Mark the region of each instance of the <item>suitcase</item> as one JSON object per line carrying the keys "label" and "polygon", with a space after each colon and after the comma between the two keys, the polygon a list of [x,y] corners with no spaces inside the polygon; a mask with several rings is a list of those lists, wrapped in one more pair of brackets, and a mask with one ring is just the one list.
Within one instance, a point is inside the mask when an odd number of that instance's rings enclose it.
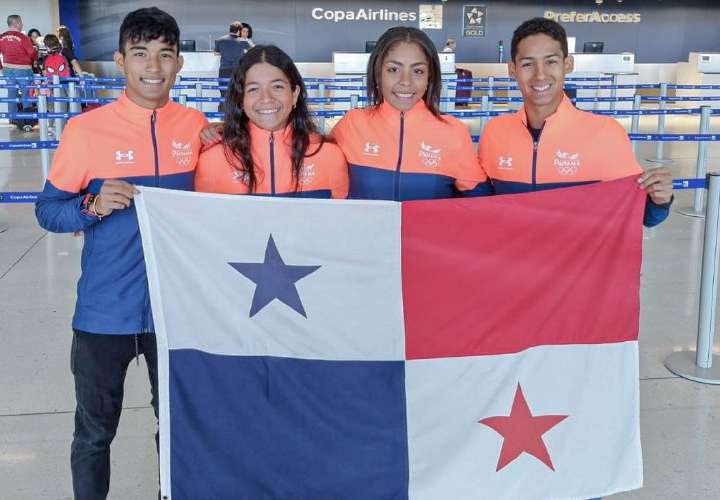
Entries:
{"label": "suitcase", "polygon": [[[20,130],[24,132],[31,132],[34,126],[38,124],[38,118],[17,119],[17,118],[10,121],[10,123],[16,126]],[[18,103],[18,112],[37,113],[37,106],[33,105],[25,107],[20,103]]]}
{"label": "suitcase", "polygon": [[[456,89],[455,94],[456,99],[455,106],[466,106],[469,104],[466,102],[458,102],[456,98],[470,98],[472,94],[472,90],[460,90]],[[472,79],[472,72],[466,69],[456,68],[455,72],[458,79]],[[472,82],[457,82],[457,87],[470,87],[473,85]]]}

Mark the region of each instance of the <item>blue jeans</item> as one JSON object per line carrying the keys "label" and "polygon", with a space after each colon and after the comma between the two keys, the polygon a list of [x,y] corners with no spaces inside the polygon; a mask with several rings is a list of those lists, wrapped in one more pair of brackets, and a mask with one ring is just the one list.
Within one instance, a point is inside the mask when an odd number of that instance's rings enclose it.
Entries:
{"label": "blue jeans", "polygon": [[[158,411],[157,380],[157,354],[155,334],[121,335],[104,335],[75,331],[71,351],[71,369],[74,376],[76,396],[75,428],[71,449],[71,467],[75,500],[104,500],[108,494],[110,479],[110,444],[115,436],[121,414],[124,391],[124,381],[129,363],[140,353],[145,357],[151,384],[151,403],[157,419]],[[159,441],[156,433],[156,447]]]}
{"label": "blue jeans", "polygon": [[[33,77],[34,75],[32,69],[3,68],[3,76],[7,79],[22,77]],[[23,107],[27,108],[31,104],[29,100],[27,89],[22,94],[22,101]],[[20,94],[20,89],[16,87],[15,89],[8,88],[8,98],[18,97]],[[18,108],[17,103],[8,103],[8,112],[10,113],[17,112]],[[26,86],[31,84],[31,80],[17,80],[17,86]],[[16,82],[7,81],[7,83],[12,84]]]}

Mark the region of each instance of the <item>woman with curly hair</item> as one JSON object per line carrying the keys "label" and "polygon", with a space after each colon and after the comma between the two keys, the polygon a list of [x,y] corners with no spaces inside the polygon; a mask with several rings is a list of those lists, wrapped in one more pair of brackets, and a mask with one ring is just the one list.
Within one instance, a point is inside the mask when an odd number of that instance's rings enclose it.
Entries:
{"label": "woman with curly hair", "polygon": [[346,198],[348,188],[347,165],[343,154],[338,147],[318,133],[308,110],[306,90],[298,70],[290,57],[275,45],[260,45],[249,50],[240,64],[235,67],[229,83],[225,103],[225,114],[221,141],[202,152],[197,166],[195,185],[197,191],[233,194],[259,194],[277,196],[328,198]]}

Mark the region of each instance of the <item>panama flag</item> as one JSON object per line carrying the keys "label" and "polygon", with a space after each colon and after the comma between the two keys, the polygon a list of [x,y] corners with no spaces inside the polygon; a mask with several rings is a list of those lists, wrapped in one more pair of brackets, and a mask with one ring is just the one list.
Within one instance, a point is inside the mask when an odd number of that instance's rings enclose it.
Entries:
{"label": "panama flag", "polygon": [[642,486],[642,470],[638,410],[638,316],[644,194],[633,178],[566,189],[486,198],[406,202],[314,200],[226,196],[142,188],[136,197],[159,347],[161,489],[165,499],[303,500],[588,499]]}

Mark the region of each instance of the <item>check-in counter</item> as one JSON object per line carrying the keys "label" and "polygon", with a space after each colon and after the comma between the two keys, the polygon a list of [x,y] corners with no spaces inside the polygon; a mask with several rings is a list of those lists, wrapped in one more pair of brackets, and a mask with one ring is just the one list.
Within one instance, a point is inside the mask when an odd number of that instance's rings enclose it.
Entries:
{"label": "check-in counter", "polygon": [[[720,85],[720,53],[702,53],[690,52],[687,62],[678,63],[677,72],[677,83],[680,85]],[[678,89],[676,93],[677,97],[684,96],[720,96],[720,90],[704,89]],[[696,108],[702,105],[717,106],[717,101],[688,101],[678,103],[679,107],[690,108]]]}
{"label": "check-in counter", "polygon": [[[197,52],[181,52],[184,61],[183,66],[178,77],[188,77],[217,78],[220,64],[220,55],[212,51],[201,51]],[[193,103],[193,107],[205,112],[214,112],[218,110],[219,103]],[[203,89],[201,92],[202,97],[220,97],[220,92],[216,90]],[[190,96],[195,96],[198,94],[193,90],[184,90],[180,93]],[[211,82],[200,82],[207,87]]]}
{"label": "check-in counter", "polygon": [[[633,53],[595,54],[575,53],[573,57],[574,61],[574,70],[568,77],[614,77],[616,81],[594,82],[578,82],[578,86],[586,85],[594,87],[600,85],[638,85],[638,74],[634,71],[635,57]],[[636,90],[631,88],[614,90],[606,89],[578,89],[576,97],[634,97]],[[624,102],[618,102],[613,105],[609,102],[591,103],[578,103],[578,108],[589,110],[607,110],[613,108],[618,110],[625,109],[632,109],[633,102],[628,101]]]}
{"label": "check-in counter", "polygon": [[[333,52],[333,65],[336,78],[352,78],[363,77],[363,82],[358,82],[356,86],[366,86],[365,77],[368,63],[371,53],[341,52]],[[441,74],[443,79],[455,77],[455,53],[439,53]],[[364,95],[365,91],[334,91],[333,95],[336,97],[348,97],[353,94],[358,95]],[[450,98],[455,98],[455,89],[448,89],[446,96]],[[454,101],[443,103],[447,105],[447,110],[454,110]],[[348,109],[349,106],[340,103],[333,107],[337,109]],[[344,85],[355,86],[350,84],[342,84]]]}

